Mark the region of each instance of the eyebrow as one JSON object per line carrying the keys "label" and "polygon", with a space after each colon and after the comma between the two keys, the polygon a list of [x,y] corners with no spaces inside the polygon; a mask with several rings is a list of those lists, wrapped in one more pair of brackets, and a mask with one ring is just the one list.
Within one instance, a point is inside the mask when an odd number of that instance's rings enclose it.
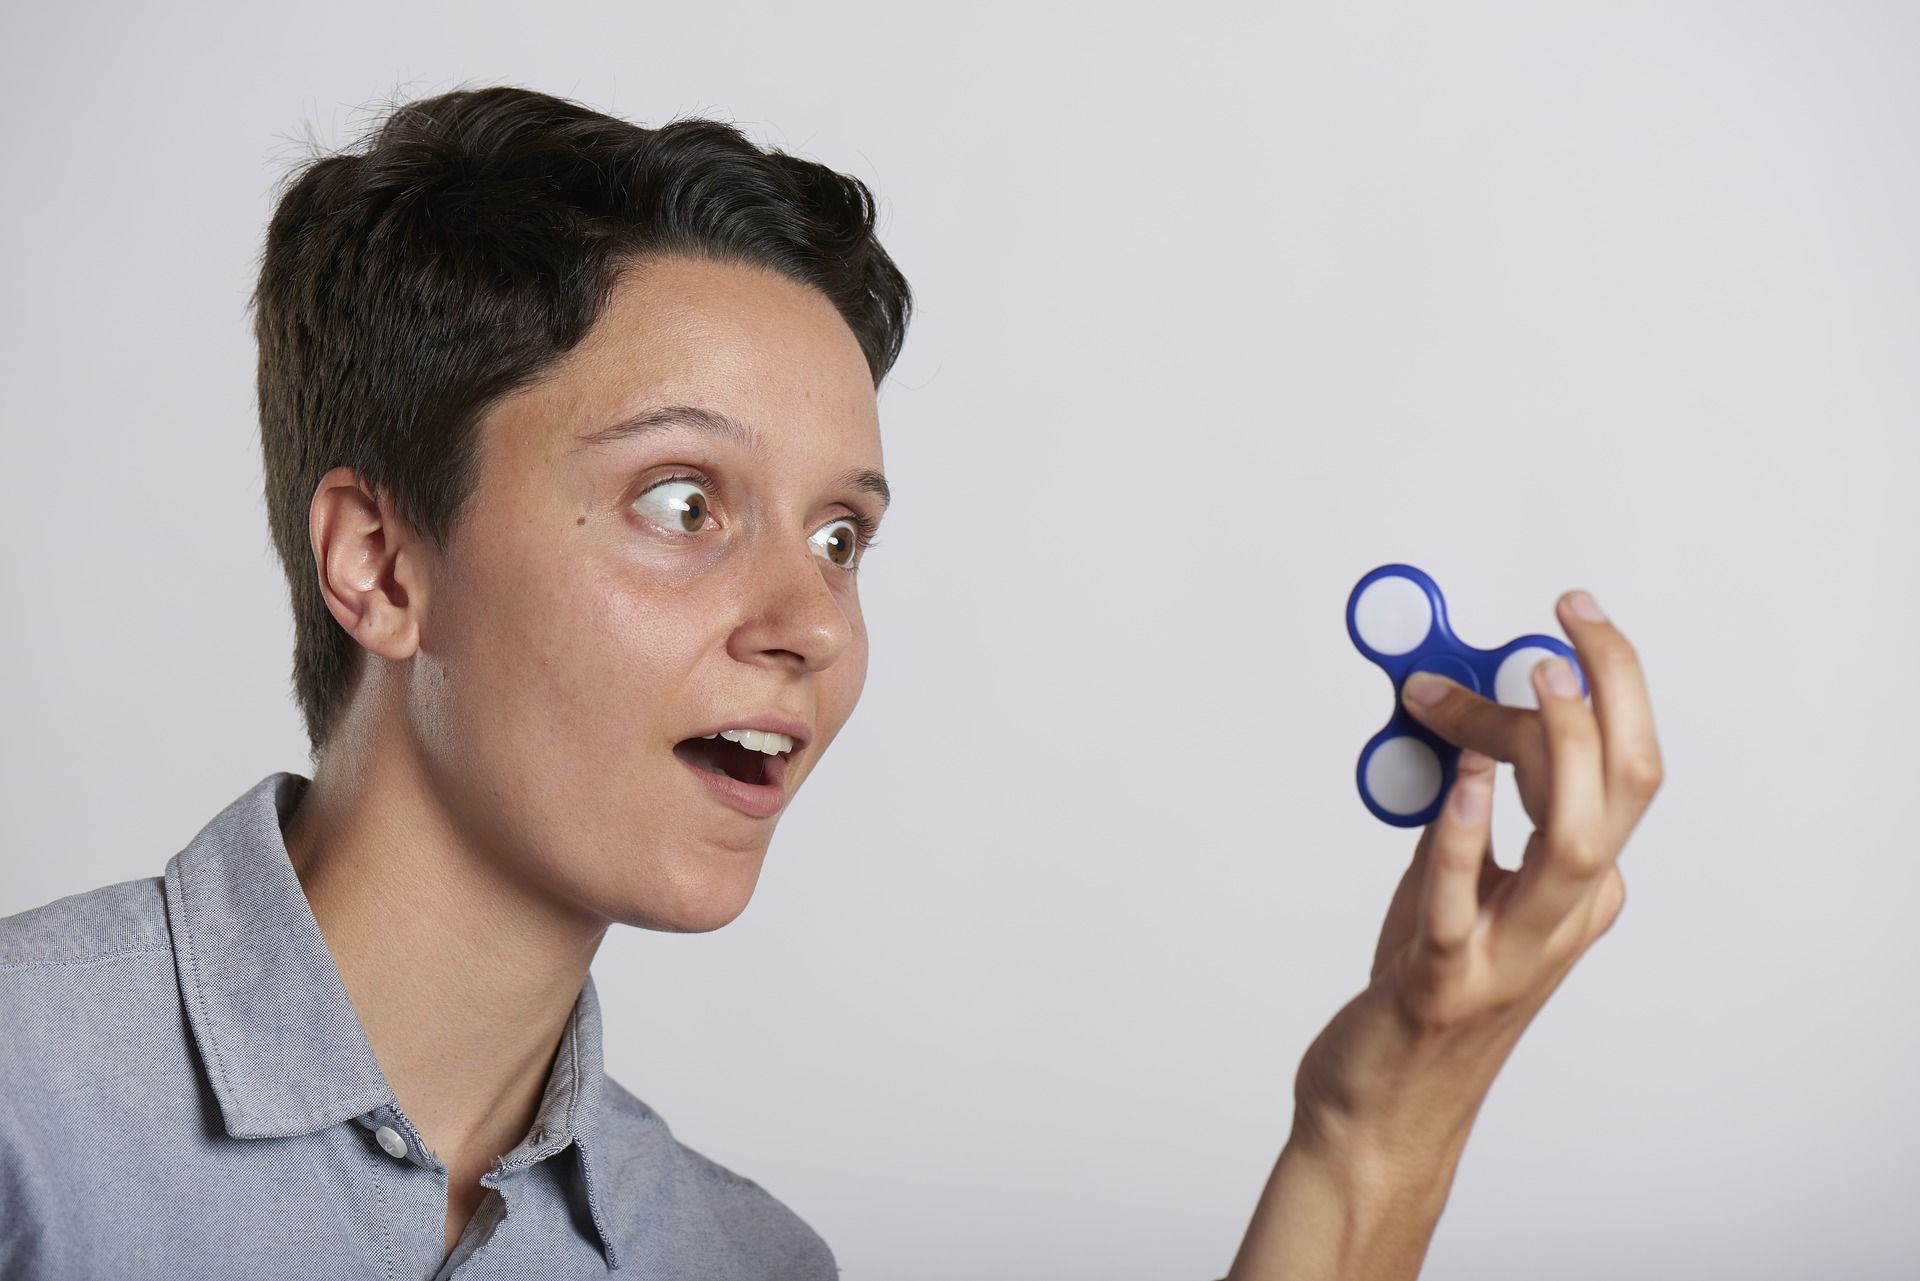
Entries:
{"label": "eyebrow", "polygon": [[[676,427],[688,428],[727,439],[749,449],[759,447],[759,436],[748,425],[720,411],[695,406],[669,405],[652,408],[581,436],[572,449],[594,448]],[[884,511],[891,503],[890,487],[883,474],[871,468],[852,467],[842,472],[836,479],[839,485],[877,495]]]}
{"label": "eyebrow", "polygon": [[597,447],[631,438],[643,436],[672,427],[689,427],[705,433],[724,437],[744,446],[753,447],[758,443],[756,435],[751,428],[722,412],[694,406],[671,405],[650,408],[628,418],[596,430],[581,437],[573,448],[577,449]]}

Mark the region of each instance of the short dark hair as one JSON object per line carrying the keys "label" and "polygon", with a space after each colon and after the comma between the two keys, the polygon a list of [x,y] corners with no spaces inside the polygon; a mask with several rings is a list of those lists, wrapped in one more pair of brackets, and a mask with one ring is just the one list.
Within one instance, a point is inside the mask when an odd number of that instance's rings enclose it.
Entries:
{"label": "short dark hair", "polygon": [[316,764],[354,680],[359,647],[330,614],[320,591],[308,533],[309,507],[321,476],[336,466],[351,466],[376,494],[387,493],[411,526],[444,548],[477,481],[477,425],[494,402],[536,379],[586,335],[627,267],[647,257],[670,254],[761,265],[824,293],[855,333],[877,387],[900,353],[913,304],[907,282],[875,236],[876,205],[865,183],[811,161],[757,146],[723,121],[685,117],[650,129],[538,91],[501,86],[451,91],[398,106],[346,151],[310,158],[289,176],[267,230],[253,307],[266,503],[275,547],[288,577],[295,631],[292,681]]}

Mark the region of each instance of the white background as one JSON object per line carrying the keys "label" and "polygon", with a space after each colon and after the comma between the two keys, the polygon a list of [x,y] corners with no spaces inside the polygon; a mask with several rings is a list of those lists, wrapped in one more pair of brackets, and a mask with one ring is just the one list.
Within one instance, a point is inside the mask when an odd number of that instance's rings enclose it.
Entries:
{"label": "white background", "polygon": [[[275,184],[313,138],[341,146],[393,99],[504,81],[573,97],[646,125],[704,114],[868,180],[921,310],[880,406],[896,507],[862,581],[875,652],[864,704],[786,817],[747,913],[707,936],[611,932],[597,962],[612,1073],[665,1115],[682,1140],[767,1186],[830,1241],[849,1278],[1220,1277],[1288,1129],[1294,1066],[1319,1027],[1365,983],[1377,926],[1415,837],[1370,818],[1353,790],[1356,754],[1390,712],[1390,687],[1344,634],[1346,593],[1375,564],[1408,560],[1435,575],[1469,644],[1552,630],[1555,595],[1588,586],[1639,647],[1653,692],[1669,781],[1626,851],[1627,910],[1541,1013],[1484,1107],[1423,1274],[1430,1278],[1909,1277],[1920,1259],[1915,794],[1916,411],[1920,411],[1920,14],[1901,5],[1264,6],[371,4],[8,5],[0,25],[6,201],[0,216],[0,609],[0,915],[111,881],[154,875],[224,805],[272,769],[307,769],[288,679],[291,627],[262,504],[247,300]],[[1525,833],[1510,781],[1496,795],[1496,846],[1511,866]]]}

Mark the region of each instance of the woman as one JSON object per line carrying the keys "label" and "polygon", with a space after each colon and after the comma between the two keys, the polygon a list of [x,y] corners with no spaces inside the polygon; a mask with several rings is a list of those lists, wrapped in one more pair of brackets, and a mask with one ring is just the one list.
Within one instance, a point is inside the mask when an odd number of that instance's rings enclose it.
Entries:
{"label": "woman", "polygon": [[[0,998],[16,1034],[0,1052],[16,1105],[0,1115],[0,1268],[8,1277],[309,1274],[834,1276],[827,1245],[766,1190],[683,1146],[656,1113],[603,1074],[591,962],[609,924],[704,932],[731,922],[751,898],[778,816],[854,710],[868,661],[857,576],[889,502],[874,393],[900,350],[911,306],[908,285],[873,235],[873,203],[862,184],[700,120],[646,130],[540,93],[500,88],[443,94],[397,110],[360,152],[316,159],[290,185],[271,220],[256,301],[267,507],[295,613],[294,685],[310,738],[314,775],[268,774],[153,877],[67,898],[0,922]],[[1581,593],[1559,611],[1595,691],[1591,710],[1552,663],[1534,675],[1539,711],[1498,707],[1455,687],[1413,713],[1467,751],[1445,814],[1424,832],[1387,915],[1370,984],[1310,1046],[1297,1073],[1295,1125],[1233,1264],[1233,1279],[1416,1275],[1478,1105],[1530,1017],[1621,907],[1617,854],[1660,783],[1659,752],[1634,651]],[[1520,871],[1502,871],[1487,850],[1493,761],[1512,761],[1535,832]]]}

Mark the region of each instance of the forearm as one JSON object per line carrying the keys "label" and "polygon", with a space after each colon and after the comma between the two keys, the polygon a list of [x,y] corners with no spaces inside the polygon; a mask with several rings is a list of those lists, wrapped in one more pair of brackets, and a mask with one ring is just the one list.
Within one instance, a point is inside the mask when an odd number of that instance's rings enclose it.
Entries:
{"label": "forearm", "polygon": [[1364,1159],[1297,1127],[1276,1163],[1226,1281],[1409,1281],[1417,1276],[1448,1195],[1467,1131],[1429,1155]]}
{"label": "forearm", "polygon": [[1417,1276],[1479,1109],[1532,1011],[1513,1005],[1466,1024],[1413,1020],[1381,968],[1368,988],[1347,1003],[1309,1047],[1295,1076],[1292,1131],[1258,1203],[1226,1281],[1410,1281]]}

